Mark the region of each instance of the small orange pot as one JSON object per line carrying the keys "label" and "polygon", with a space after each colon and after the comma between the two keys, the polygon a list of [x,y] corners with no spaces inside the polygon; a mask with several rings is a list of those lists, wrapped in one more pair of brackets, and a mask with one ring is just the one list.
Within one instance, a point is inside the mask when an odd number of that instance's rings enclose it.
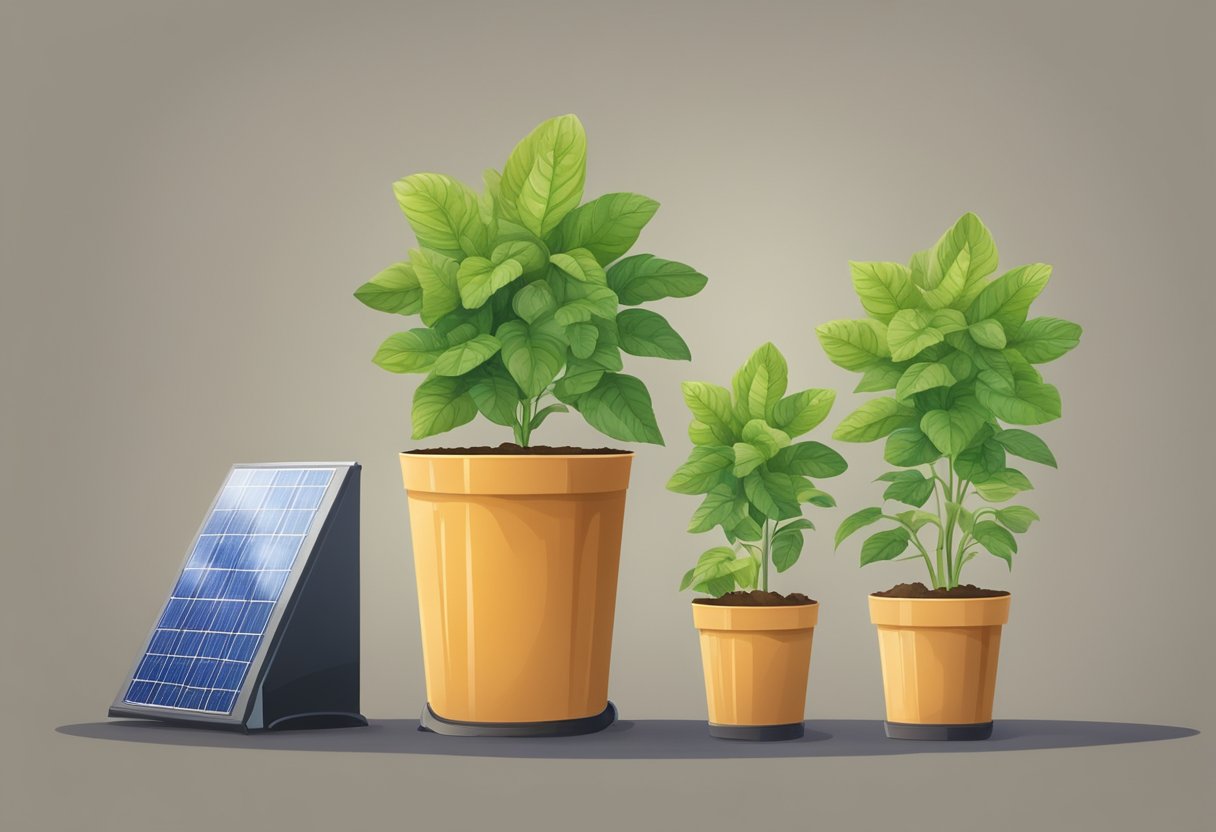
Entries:
{"label": "small orange pot", "polygon": [[813,634],[819,611],[818,603],[795,606],[752,607],[713,605],[693,602],[693,622],[699,631],[707,697],[710,735],[727,739],[770,740],[791,739],[803,736],[805,703]]}
{"label": "small orange pot", "polygon": [[1002,625],[1008,620],[1011,595],[983,598],[892,598],[870,595],[869,600],[871,620],[877,627],[887,712],[886,735],[891,738],[933,740],[975,740],[988,738],[992,731],[992,714]]}
{"label": "small orange pot", "polygon": [[421,726],[439,733],[512,736],[580,734],[603,729],[616,718],[607,693],[623,515],[633,453],[593,455],[438,455],[406,452],[400,456],[410,513],[428,703]]}

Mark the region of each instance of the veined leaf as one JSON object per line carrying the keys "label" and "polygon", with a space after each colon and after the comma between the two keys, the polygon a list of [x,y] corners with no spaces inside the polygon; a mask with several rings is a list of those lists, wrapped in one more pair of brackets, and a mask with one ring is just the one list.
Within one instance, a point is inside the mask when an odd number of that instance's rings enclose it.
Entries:
{"label": "veined leaf", "polygon": [[856,320],[838,320],[819,325],[816,329],[817,336],[829,359],[838,366],[850,370],[862,370],[892,356],[888,346],[888,327],[881,322],[870,319]]}
{"label": "veined leaf", "polygon": [[1000,379],[988,371],[984,371],[979,374],[976,386],[976,395],[980,403],[1003,421],[1019,425],[1038,425],[1060,418],[1061,404],[1058,390],[1052,385],[1030,382],[1018,382],[1012,392],[1003,389]]}
{"label": "veined leaf", "polygon": [[897,557],[905,551],[910,543],[910,533],[903,527],[875,533],[863,543],[860,556],[860,564],[864,566],[874,562],[891,560]]}
{"label": "veined leaf", "polygon": [[523,266],[517,261],[509,259],[497,265],[483,257],[468,257],[459,264],[456,278],[462,305],[469,310],[482,307],[495,292],[519,278],[523,273]]}
{"label": "veined leaf", "polygon": [[598,333],[594,349],[590,356],[586,359],[588,363],[611,372],[621,371],[623,365],[620,353],[619,337],[615,320],[598,317],[592,317],[589,322],[596,328]]}
{"label": "veined leaf", "polygon": [[620,298],[620,303],[633,306],[668,297],[684,298],[697,294],[706,284],[707,278],[691,267],[679,262],[661,259],[650,254],[638,254],[621,260],[607,270],[607,284]]}
{"label": "veined leaf", "polygon": [[550,262],[571,277],[582,282],[606,285],[606,274],[592,253],[585,249],[577,248],[563,253],[555,253],[550,256]]}
{"label": "veined leaf", "polygon": [[468,378],[469,384],[469,393],[478,411],[493,423],[505,426],[512,426],[516,420],[516,409],[523,395],[505,368],[497,361],[484,364],[472,372]]}
{"label": "veined leaf", "polygon": [[441,376],[430,376],[414,392],[411,418],[413,439],[421,439],[451,430],[471,421],[477,415],[477,407],[465,388],[464,379]]}
{"label": "veined leaf", "polygon": [[773,564],[779,573],[787,570],[796,563],[800,556],[804,545],[803,530],[790,527],[786,527],[774,535],[771,544],[771,555]]}
{"label": "veined leaf", "polygon": [[954,470],[963,479],[974,481],[984,481],[1006,468],[1006,456],[1003,447],[991,437],[974,444],[958,454],[954,461]]}
{"label": "veined leaf", "polygon": [[738,478],[743,478],[757,469],[766,461],[765,453],[762,448],[747,442],[735,442],[732,447],[735,462],[732,469],[732,474]]}
{"label": "veined leaf", "polygon": [[917,425],[918,418],[917,411],[891,397],[880,397],[867,402],[844,418],[833,433],[833,437],[842,441],[857,442],[865,442],[881,438],[899,428]]}
{"label": "veined leaf", "polygon": [[582,248],[590,251],[600,265],[605,266],[625,254],[636,241],[642,229],[657,211],[659,203],[642,195],[631,193],[609,193],[592,200],[572,210],[549,236],[549,244],[554,250],[567,251],[573,248]]}
{"label": "veined leaf", "polygon": [[927,525],[936,525],[940,527],[940,522],[936,514],[916,509],[898,512],[895,516],[907,525],[915,532]]}
{"label": "veined leaf", "polygon": [[741,433],[743,441],[753,445],[761,450],[766,461],[773,458],[781,449],[789,445],[790,439],[788,435],[782,431],[771,427],[761,419],[752,419],[745,424]]}
{"label": "veined leaf", "polygon": [[691,533],[707,532],[715,526],[720,525],[727,529],[732,528],[746,516],[747,506],[745,497],[726,485],[717,485],[710,489],[703,502],[694,513],[687,530]]}
{"label": "veined leaf", "polygon": [[1047,317],[1039,317],[1028,320],[1021,326],[1011,344],[1029,363],[1045,363],[1057,359],[1078,345],[1082,331],[1080,326],[1072,322],[1057,318]]}
{"label": "veined leaf", "polygon": [[1006,346],[1006,334],[1000,323],[993,319],[989,318],[974,323],[969,326],[969,331],[972,337],[979,346],[991,349],[1000,350]]}
{"label": "veined leaf", "polygon": [[508,219],[516,220],[536,236],[544,238],[581,202],[585,178],[586,140],[584,129],[575,115],[564,115],[543,122],[517,145],[504,167],[500,185],[502,210]]}
{"label": "veined leaf", "polygon": [[430,173],[421,173],[409,176],[395,183],[393,189],[399,204],[414,232],[420,246],[446,256],[456,258],[487,253],[487,233],[480,217],[477,195],[465,185],[448,176]]}
{"label": "veined leaf", "polygon": [[1007,335],[1016,339],[1019,334],[1019,329],[1026,320],[1030,305],[1041,292],[1049,281],[1052,269],[1047,264],[1032,264],[1013,269],[989,283],[978,295],[967,310],[967,321],[972,323],[991,318],[1000,323]]}
{"label": "veined leaf", "polygon": [[839,547],[840,543],[857,531],[877,521],[883,517],[882,507],[869,507],[860,510],[847,517],[839,526],[835,534],[835,548]]}
{"label": "veined leaf", "polygon": [[1006,561],[1007,565],[1011,568],[1012,557],[1017,551],[1016,541],[1010,532],[995,522],[989,521],[982,521],[974,524],[971,533],[977,542],[994,555]]}
{"label": "veined leaf", "polygon": [[959,300],[966,288],[970,265],[970,251],[969,244],[965,243],[956,252],[953,260],[938,279],[933,269],[930,268],[928,279],[935,286],[922,290],[925,303],[931,310],[949,307]]}
{"label": "veined leaf", "polygon": [[437,357],[432,368],[434,374],[442,376],[463,376],[489,359],[499,351],[500,345],[496,338],[487,334],[481,334],[450,347]]}
{"label": "veined leaf", "polygon": [[807,441],[790,445],[779,450],[769,461],[769,470],[781,473],[809,476],[819,478],[831,478],[839,475],[847,469],[847,463],[839,453],[821,443],[813,441]]}
{"label": "veined leaf", "polygon": [[1029,529],[1032,523],[1041,518],[1032,510],[1023,506],[1010,506],[997,510],[996,519],[1014,533],[1024,533]]}
{"label": "veined leaf", "polygon": [[591,426],[610,437],[624,441],[664,444],[654,413],[650,396],[641,380],[629,375],[605,372],[596,387],[579,397],[576,403],[577,408]]}
{"label": "veined leaf", "polygon": [[868,366],[863,370],[862,378],[852,392],[879,392],[896,389],[897,385],[905,370],[887,359],[880,359],[875,363]]}
{"label": "veined leaf", "polygon": [[957,380],[945,363],[935,362],[920,362],[909,367],[903,373],[896,386],[896,400],[905,401],[917,393],[939,387],[949,387],[955,384]]}
{"label": "veined leaf", "polygon": [[681,386],[685,402],[695,418],[695,423],[700,423],[719,444],[734,444],[736,437],[733,426],[733,417],[730,394],[725,388],[712,384],[701,382],[684,382]]}
{"label": "veined leaf", "polygon": [[1055,468],[1059,466],[1052,452],[1042,439],[1024,430],[1016,429],[1006,429],[996,433],[994,439],[1010,453],[1022,458]]}
{"label": "veined leaf", "polygon": [[572,361],[567,363],[566,371],[556,382],[554,388],[554,394],[559,400],[569,404],[575,403],[578,397],[594,388],[599,382],[605,372],[604,368],[582,361]]}
{"label": "veined leaf", "polygon": [[884,500],[895,500],[918,508],[924,505],[934,491],[934,480],[926,478],[918,471],[914,470],[893,472],[883,477],[891,482],[883,494]]}
{"label": "veined leaf", "polygon": [[772,424],[792,437],[801,435],[811,430],[823,421],[831,410],[835,400],[835,392],[831,390],[811,388],[781,398],[773,408]]}
{"label": "veined leaf", "polygon": [[986,421],[987,413],[975,398],[968,396],[959,398],[947,409],[938,409],[930,411],[923,416],[920,423],[920,429],[945,456],[955,457],[966,448]]}
{"label": "veined leaf", "polygon": [[744,365],[735,374],[732,380],[735,402],[736,418],[741,422],[756,419],[772,420],[775,407],[785,394],[788,381],[788,367],[780,351],[771,343],[765,343],[752,354]]}
{"label": "veined leaf", "polygon": [[411,251],[410,262],[418,279],[422,292],[421,316],[424,323],[431,327],[441,318],[461,306],[457,280],[458,262],[439,253],[426,249],[416,249]]}
{"label": "veined leaf", "polygon": [[657,357],[674,360],[689,360],[691,355],[686,343],[661,315],[642,309],[628,309],[620,312],[616,318],[621,348],[632,355]]}
{"label": "veined leaf", "polygon": [[533,416],[530,423],[532,431],[536,429],[551,415],[555,413],[564,413],[570,410],[565,404],[551,404],[536,412]]}
{"label": "veined leaf", "polygon": [[443,336],[431,329],[417,328],[389,336],[380,346],[372,361],[382,368],[394,373],[428,372],[439,356],[449,347],[447,341]]}
{"label": "veined leaf", "polygon": [[981,497],[990,502],[1003,502],[1010,499],[1019,493],[1033,489],[1032,485],[1023,474],[1015,469],[1006,468],[983,481],[974,482],[974,486]]}
{"label": "veined leaf", "polygon": [[[564,326],[577,322],[584,322],[596,317],[614,319],[617,313],[618,303],[617,297],[608,287],[597,284],[572,281],[562,275],[561,279],[567,284],[561,293],[554,291],[554,295],[559,299],[559,307],[555,313],[556,320]],[[554,281],[549,279],[549,287],[554,290]]]}
{"label": "veined leaf", "polygon": [[752,506],[767,518],[781,520],[799,516],[801,512],[798,501],[798,493],[805,483],[800,477],[769,471],[761,467],[748,474],[743,480],[745,493]]}
{"label": "veined leaf", "polygon": [[417,277],[410,263],[402,262],[386,268],[356,290],[355,297],[368,306],[379,311],[397,314],[416,314],[421,310],[422,300],[422,291]]}
{"label": "veined leaf", "polygon": [[528,284],[515,293],[512,303],[513,308],[517,315],[525,321],[530,324],[542,316],[556,310],[557,302],[551,289],[547,283],[538,280]]}
{"label": "veined leaf", "polygon": [[917,307],[920,299],[915,287],[912,283],[909,269],[901,264],[886,262],[850,262],[852,282],[864,308],[869,315],[886,324],[895,313],[903,309]]}
{"label": "veined leaf", "polygon": [[907,427],[898,429],[889,434],[884,449],[884,459],[891,464],[906,467],[928,464],[940,458],[941,453],[931,440],[917,427]]}
{"label": "veined leaf", "polygon": [[503,363],[526,396],[535,397],[540,395],[561,370],[565,361],[566,345],[561,328],[552,317],[544,317],[530,324],[517,320],[508,321],[498,328],[496,335],[501,345]]}
{"label": "veined leaf", "polygon": [[989,231],[974,213],[968,212],[961,217],[950,230],[943,235],[930,251],[926,260],[925,288],[931,289],[938,286],[956,263],[965,249],[968,256],[964,285],[969,289],[977,285],[986,276],[994,272],[998,265],[998,253]]}
{"label": "veined leaf", "polygon": [[565,328],[565,336],[570,345],[571,352],[578,358],[587,359],[594,353],[598,339],[599,331],[595,325],[589,322],[581,322],[572,324]]}
{"label": "veined leaf", "polygon": [[929,347],[942,342],[947,334],[963,329],[966,325],[963,314],[951,309],[941,309],[931,312],[919,309],[906,309],[894,314],[887,331],[887,339],[893,360],[900,361],[911,359]]}
{"label": "veined leaf", "polygon": [[525,274],[539,270],[546,266],[548,262],[548,254],[544,247],[533,240],[515,239],[502,242],[493,249],[490,259],[493,264],[498,265],[512,259],[520,264]]}

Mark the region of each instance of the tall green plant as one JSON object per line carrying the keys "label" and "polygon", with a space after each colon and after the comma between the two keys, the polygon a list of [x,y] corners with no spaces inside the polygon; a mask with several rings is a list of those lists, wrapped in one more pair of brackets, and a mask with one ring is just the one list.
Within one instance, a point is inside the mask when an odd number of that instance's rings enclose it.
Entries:
{"label": "tall green plant", "polygon": [[682,388],[685,401],[694,416],[688,433],[695,446],[687,460],[674,472],[666,487],[677,493],[705,496],[687,528],[690,533],[703,533],[720,526],[730,545],[710,548],[684,576],[680,587],[719,596],[736,588],[768,590],[770,564],[783,573],[801,557],[805,531],[815,526],[802,516],[802,503],[832,508],[835,499],[815,486],[809,477],[830,478],[845,472],[847,463],[836,451],[816,441],[792,442],[825,420],[836,398],[832,390],[810,389],[787,395],[788,371],[786,360],[771,342],[761,346],[733,377],[733,392],[708,382],[684,382]]}
{"label": "tall green plant", "polygon": [[[885,438],[884,459],[900,469],[878,477],[888,484],[882,497],[912,507],[892,514],[880,506],[864,508],[845,519],[836,532],[836,546],[856,531],[882,520],[894,526],[869,537],[861,546],[861,565],[899,558],[911,546],[915,552],[904,559],[923,559],[935,588],[957,587],[962,569],[982,548],[1011,565],[1018,546],[1013,534],[1024,533],[1039,516],[1028,507],[1002,504],[1033,487],[1023,472],[1006,464],[1009,455],[1056,468],[1056,458],[1041,438],[1017,426],[1039,425],[1061,417],[1061,402],[1057,388],[1045,382],[1035,366],[1057,359],[1079,344],[1081,329],[1077,324],[1054,317],[1027,318],[1031,304],[1047,285],[1052,267],[1038,263],[1015,268],[992,280],[987,277],[997,269],[997,251],[988,230],[974,213],[965,214],[931,249],[914,254],[908,265],[885,262],[851,262],[852,280],[868,318],[827,322],[816,329],[827,356],[840,367],[862,373],[856,392],[894,392],[868,401],[843,419],[833,434],[842,441],[867,442]],[[932,528],[936,538],[926,544],[920,534]],[[922,510],[932,498],[933,511]]]}
{"label": "tall green plant", "polygon": [[622,373],[622,354],[689,360],[687,345],[660,314],[631,307],[668,297],[689,297],[702,289],[707,279],[688,265],[645,254],[624,257],[658,208],[656,201],[635,193],[609,193],[581,205],[586,165],[586,137],[579,119],[569,114],[543,122],[516,146],[501,171],[487,170],[481,195],[451,177],[425,172],[395,182],[395,195],[418,240],[407,261],[389,267],[356,290],[355,296],[369,307],[393,314],[420,315],[424,326],[393,335],[382,343],[373,361],[390,372],[427,374],[413,396],[412,437],[425,438],[470,422],[478,413],[496,424],[512,428],[516,443],[527,447],[534,431],[551,414],[574,408],[597,430],[618,440],[663,444],[648,390],[638,378]]}

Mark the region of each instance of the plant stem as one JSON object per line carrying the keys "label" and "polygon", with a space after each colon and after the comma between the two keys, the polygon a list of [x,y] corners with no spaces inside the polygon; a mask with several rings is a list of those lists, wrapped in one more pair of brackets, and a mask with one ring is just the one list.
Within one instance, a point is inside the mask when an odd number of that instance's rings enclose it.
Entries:
{"label": "plant stem", "polygon": [[769,566],[772,532],[772,526],[771,521],[766,520],[763,527],[762,542],[762,565],[761,590],[767,592],[769,588]]}
{"label": "plant stem", "polygon": [[[965,551],[970,542],[971,534],[964,532],[958,547],[958,557],[953,570],[952,586],[958,586],[961,580],[961,570],[963,565],[968,558],[964,558]],[[961,523],[961,509],[970,482],[960,479],[956,502],[960,509],[955,520]],[[974,515],[973,522],[977,522]]]}
{"label": "plant stem", "polygon": [[[945,544],[945,529],[944,525],[939,530],[936,549],[936,556],[937,566],[936,573],[930,567],[930,573],[934,588],[940,588],[939,577],[947,572],[943,558],[943,551]],[[938,475],[934,464],[929,465],[934,481],[934,496],[936,503],[938,516],[945,524],[946,516],[942,510],[942,500],[937,488],[939,484],[945,489],[945,483]]]}
{"label": "plant stem", "polygon": [[518,444],[525,448],[529,446],[531,430],[531,423],[533,416],[533,407],[536,400],[530,399],[526,399],[520,402],[521,414],[519,426],[520,427]]}

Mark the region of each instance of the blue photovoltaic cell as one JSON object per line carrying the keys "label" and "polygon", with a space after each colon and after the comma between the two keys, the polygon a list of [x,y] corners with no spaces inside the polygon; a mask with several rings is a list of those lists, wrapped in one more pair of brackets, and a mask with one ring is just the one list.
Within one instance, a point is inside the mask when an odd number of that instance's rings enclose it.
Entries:
{"label": "blue photovoltaic cell", "polygon": [[335,468],[236,468],[230,473],[176,584],[124,697],[126,703],[222,714],[231,713],[270,618],[332,478]]}

